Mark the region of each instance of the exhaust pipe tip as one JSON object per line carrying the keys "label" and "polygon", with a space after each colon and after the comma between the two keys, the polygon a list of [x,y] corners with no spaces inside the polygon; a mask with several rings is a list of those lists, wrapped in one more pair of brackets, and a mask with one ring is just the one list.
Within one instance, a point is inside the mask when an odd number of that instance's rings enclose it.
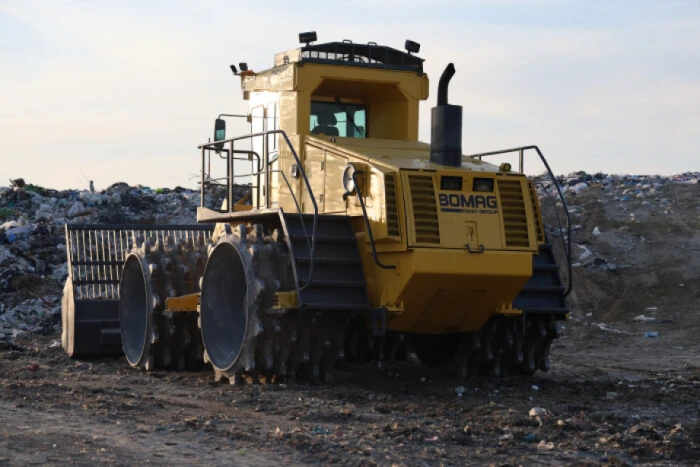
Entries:
{"label": "exhaust pipe tip", "polygon": [[440,78],[438,86],[438,92],[437,105],[440,106],[448,105],[448,89],[449,83],[456,71],[453,63],[449,63],[443,72]]}
{"label": "exhaust pipe tip", "polygon": [[443,72],[439,81],[437,106],[432,109],[431,136],[431,147],[430,160],[434,163],[445,166],[460,167],[462,162],[462,107],[448,104],[448,91],[449,83],[456,71],[453,63],[449,63]]}

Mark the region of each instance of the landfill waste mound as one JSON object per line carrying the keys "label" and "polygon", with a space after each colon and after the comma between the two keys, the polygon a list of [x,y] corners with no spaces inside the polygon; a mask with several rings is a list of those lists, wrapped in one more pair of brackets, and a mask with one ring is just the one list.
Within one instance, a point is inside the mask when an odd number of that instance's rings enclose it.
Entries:
{"label": "landfill waste mound", "polygon": [[[22,179],[12,180],[10,187],[0,187],[0,341],[11,340],[24,333],[47,335],[60,334],[60,312],[63,283],[67,277],[65,230],[65,223],[98,224],[191,224],[196,222],[196,209],[200,204],[200,191],[180,187],[152,189],[144,186],[130,186],[125,183],[115,183],[105,190],[99,192],[88,190],[54,190],[28,184]],[[220,206],[226,192],[221,186],[210,186],[205,195],[205,206]],[[243,187],[237,187],[234,196],[241,197],[247,190]]]}

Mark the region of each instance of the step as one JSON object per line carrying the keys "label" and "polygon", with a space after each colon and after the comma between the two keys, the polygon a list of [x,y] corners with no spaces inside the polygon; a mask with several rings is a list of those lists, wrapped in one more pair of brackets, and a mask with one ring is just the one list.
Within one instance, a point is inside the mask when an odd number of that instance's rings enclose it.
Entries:
{"label": "step", "polygon": [[[348,258],[326,257],[322,257],[316,256],[314,259],[315,265],[321,264],[336,265],[345,265],[349,266],[356,265],[361,265],[362,263],[361,258]],[[298,263],[311,263],[311,256],[300,256],[296,258]]]}

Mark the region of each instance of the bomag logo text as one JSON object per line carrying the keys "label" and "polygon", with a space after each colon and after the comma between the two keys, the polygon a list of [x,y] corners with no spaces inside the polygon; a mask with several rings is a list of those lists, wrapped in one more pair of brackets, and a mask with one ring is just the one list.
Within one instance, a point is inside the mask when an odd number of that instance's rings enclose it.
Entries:
{"label": "bomag logo text", "polygon": [[467,196],[463,194],[439,194],[439,201],[442,212],[452,212],[476,214],[498,214],[498,205],[496,196],[471,195]]}

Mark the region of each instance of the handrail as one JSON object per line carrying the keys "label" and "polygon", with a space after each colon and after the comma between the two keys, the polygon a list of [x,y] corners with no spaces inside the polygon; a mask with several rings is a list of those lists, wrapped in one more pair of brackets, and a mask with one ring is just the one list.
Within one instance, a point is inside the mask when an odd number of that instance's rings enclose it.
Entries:
{"label": "handrail", "polygon": [[[534,184],[540,186],[541,186],[543,190],[549,199],[551,204],[555,207],[556,203],[554,200],[546,187],[543,182],[538,182]],[[554,211],[556,217],[560,232],[564,232],[563,231],[561,220],[558,212],[555,208]],[[562,243],[564,248],[564,252],[568,260],[570,252],[566,251],[566,245],[564,242],[563,234],[562,237]]]}
{"label": "handrail", "polygon": [[[305,236],[307,245],[310,251],[311,249],[311,245],[308,241],[308,235],[304,224],[300,206],[297,200],[296,196],[293,195],[293,191],[291,185],[288,180],[287,177],[282,170],[277,169],[275,170],[271,170],[270,173],[279,173],[282,177],[288,188],[292,194],[292,197],[296,207],[301,222],[301,226]],[[256,173],[247,174],[231,175],[235,178],[238,177],[246,177],[260,175],[264,174],[264,171],[260,171]]]}
{"label": "handrail", "polygon": [[[563,296],[567,296],[572,292],[573,282],[572,249],[571,243],[572,225],[571,218],[565,198],[547,161],[540,150],[536,145],[532,145],[508,149],[481,153],[467,156],[481,160],[482,157],[508,153],[515,152],[519,152],[522,159],[524,151],[531,150],[535,150],[539,156],[549,175],[556,189],[562,204],[567,220],[567,241],[564,248],[568,263],[568,286]],[[550,202],[551,200],[556,214],[556,205],[550,196]],[[521,161],[521,173],[525,166]],[[560,224],[560,232],[563,238],[563,232]]]}
{"label": "handrail", "polygon": [[[263,137],[263,149],[265,185],[265,189],[269,192],[270,188],[269,180],[270,168],[268,161],[268,157],[267,144],[268,136],[278,134],[283,137],[294,158],[307,190],[313,207],[314,212],[310,256],[309,275],[305,285],[300,287],[297,283],[298,290],[301,291],[311,283],[313,277],[315,262],[316,243],[318,220],[318,207],[309,181],[302,164],[294,148],[285,131],[281,130],[270,130],[261,132],[238,136],[230,139],[206,143],[197,147],[202,150],[202,168],[201,197],[200,204],[204,208],[204,189],[206,168],[205,163],[205,155],[207,150],[216,150],[215,145],[230,143],[232,153],[234,142],[246,139],[251,139],[255,137]],[[232,190],[233,176],[229,176],[228,178],[229,192],[228,190],[229,206],[232,202]],[[301,215],[301,209],[296,199],[296,196],[290,185],[290,192],[295,201],[300,217]],[[227,171],[232,165],[232,159],[227,162]],[[268,193],[265,194],[266,203],[270,203]],[[228,157],[231,158],[233,154],[229,153]],[[302,216],[302,227],[304,225]]]}
{"label": "handrail", "polygon": [[[360,202],[367,232],[369,237],[374,262],[379,267],[383,269],[396,269],[396,265],[387,265],[382,263],[378,258],[375,242],[369,221],[365,205],[360,187],[357,181],[357,174],[365,172],[362,170],[353,170],[352,175],[353,184],[357,192],[357,196]],[[345,192],[344,198],[352,194],[350,192]]]}

